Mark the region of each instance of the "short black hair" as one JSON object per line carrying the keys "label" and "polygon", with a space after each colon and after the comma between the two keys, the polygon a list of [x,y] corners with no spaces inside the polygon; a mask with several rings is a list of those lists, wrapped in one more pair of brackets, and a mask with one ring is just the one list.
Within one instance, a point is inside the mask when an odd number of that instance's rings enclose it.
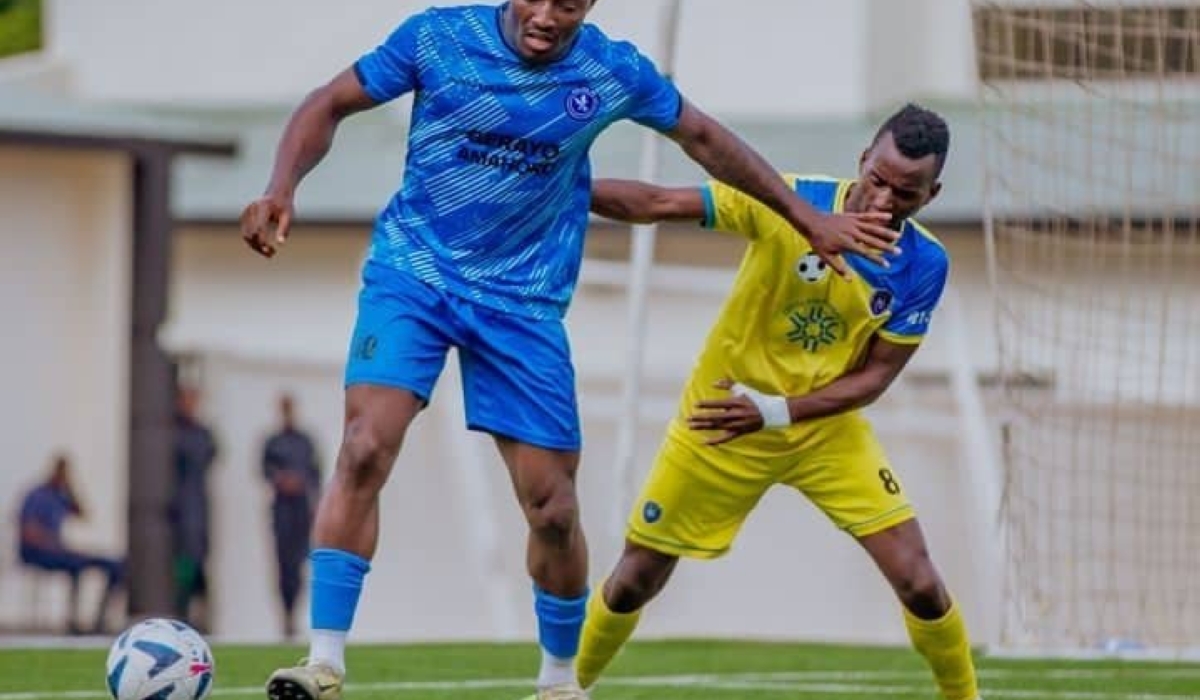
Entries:
{"label": "short black hair", "polygon": [[910,102],[889,117],[880,127],[871,144],[876,144],[885,133],[890,133],[899,152],[907,158],[919,159],[931,154],[935,156],[936,167],[935,178],[940,176],[947,157],[950,141],[949,127],[942,117],[930,110]]}

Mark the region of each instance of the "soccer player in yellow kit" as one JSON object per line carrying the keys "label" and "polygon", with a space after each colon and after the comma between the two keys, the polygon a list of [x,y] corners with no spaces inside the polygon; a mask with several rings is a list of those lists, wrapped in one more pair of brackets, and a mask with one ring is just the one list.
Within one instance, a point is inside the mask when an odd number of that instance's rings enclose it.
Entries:
{"label": "soccer player in yellow kit", "polygon": [[707,559],[725,554],[745,520],[770,486],[783,483],[800,491],[868,551],[898,596],[912,644],[927,661],[946,700],[977,700],[978,691],[965,623],[931,560],[913,508],[861,409],[882,395],[919,347],[945,284],[949,261],[943,246],[911,217],[938,194],[949,143],[949,128],[937,114],[910,103],[888,119],[861,156],[857,180],[785,175],[794,190],[819,210],[835,213],[886,212],[900,235],[898,252],[881,265],[854,254],[846,258],[850,273],[841,277],[819,259],[805,240],[778,215],[737,190],[713,181],[700,188],[666,188],[634,181],[598,180],[593,185],[593,212],[624,221],[701,220],[705,226],[744,235],[749,243],[734,284],[683,392],[679,416],[673,420],[629,519],[625,551],[605,582],[590,597],[577,665],[580,685],[590,688],[635,628],[643,606],[664,588],[680,556]]}

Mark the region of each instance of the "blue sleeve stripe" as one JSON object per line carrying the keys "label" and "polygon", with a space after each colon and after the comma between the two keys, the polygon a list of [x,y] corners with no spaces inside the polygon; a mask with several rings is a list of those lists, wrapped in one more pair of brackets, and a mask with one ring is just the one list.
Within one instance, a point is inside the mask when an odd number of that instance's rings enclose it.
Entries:
{"label": "blue sleeve stripe", "polygon": [[885,340],[896,344],[907,345],[913,345],[921,343],[924,338],[924,334],[918,335],[907,335],[881,330],[876,334]]}
{"label": "blue sleeve stripe", "polygon": [[670,131],[674,130],[679,124],[684,106],[684,101],[681,93],[676,89],[675,91],[676,105],[671,123],[665,130]]}
{"label": "blue sleeve stripe", "polygon": [[361,65],[362,60],[354,62],[353,69],[355,74],[360,84],[368,95],[376,102],[384,102],[383,97],[373,90]]}
{"label": "blue sleeve stripe", "polygon": [[706,228],[714,228],[716,224],[716,207],[711,185],[705,185],[700,187],[700,192],[702,197],[704,208],[704,217],[700,224]]}
{"label": "blue sleeve stripe", "polygon": [[673,84],[667,83],[674,98],[674,104],[672,109],[655,110],[653,115],[633,116],[633,120],[664,134],[674,131],[678,126],[681,118],[684,102],[682,95]]}

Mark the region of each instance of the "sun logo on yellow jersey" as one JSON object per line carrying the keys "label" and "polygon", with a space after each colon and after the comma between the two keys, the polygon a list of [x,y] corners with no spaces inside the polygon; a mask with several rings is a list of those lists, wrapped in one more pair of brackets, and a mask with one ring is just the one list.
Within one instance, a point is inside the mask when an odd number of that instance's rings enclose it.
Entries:
{"label": "sun logo on yellow jersey", "polygon": [[832,305],[822,300],[809,300],[788,308],[785,313],[793,328],[786,335],[788,341],[802,346],[806,351],[813,353],[843,339],[846,334],[846,324],[841,316]]}

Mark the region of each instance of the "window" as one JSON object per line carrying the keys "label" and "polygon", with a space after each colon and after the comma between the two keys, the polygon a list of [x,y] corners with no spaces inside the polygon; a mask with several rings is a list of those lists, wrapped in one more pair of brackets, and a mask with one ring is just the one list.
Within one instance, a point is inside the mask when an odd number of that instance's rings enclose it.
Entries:
{"label": "window", "polygon": [[1079,79],[1180,78],[1200,76],[1200,7],[1196,3],[1130,6],[1082,4],[1075,6],[1016,6],[990,2],[977,4],[974,15],[978,68],[982,80],[1011,79],[1028,80]]}

